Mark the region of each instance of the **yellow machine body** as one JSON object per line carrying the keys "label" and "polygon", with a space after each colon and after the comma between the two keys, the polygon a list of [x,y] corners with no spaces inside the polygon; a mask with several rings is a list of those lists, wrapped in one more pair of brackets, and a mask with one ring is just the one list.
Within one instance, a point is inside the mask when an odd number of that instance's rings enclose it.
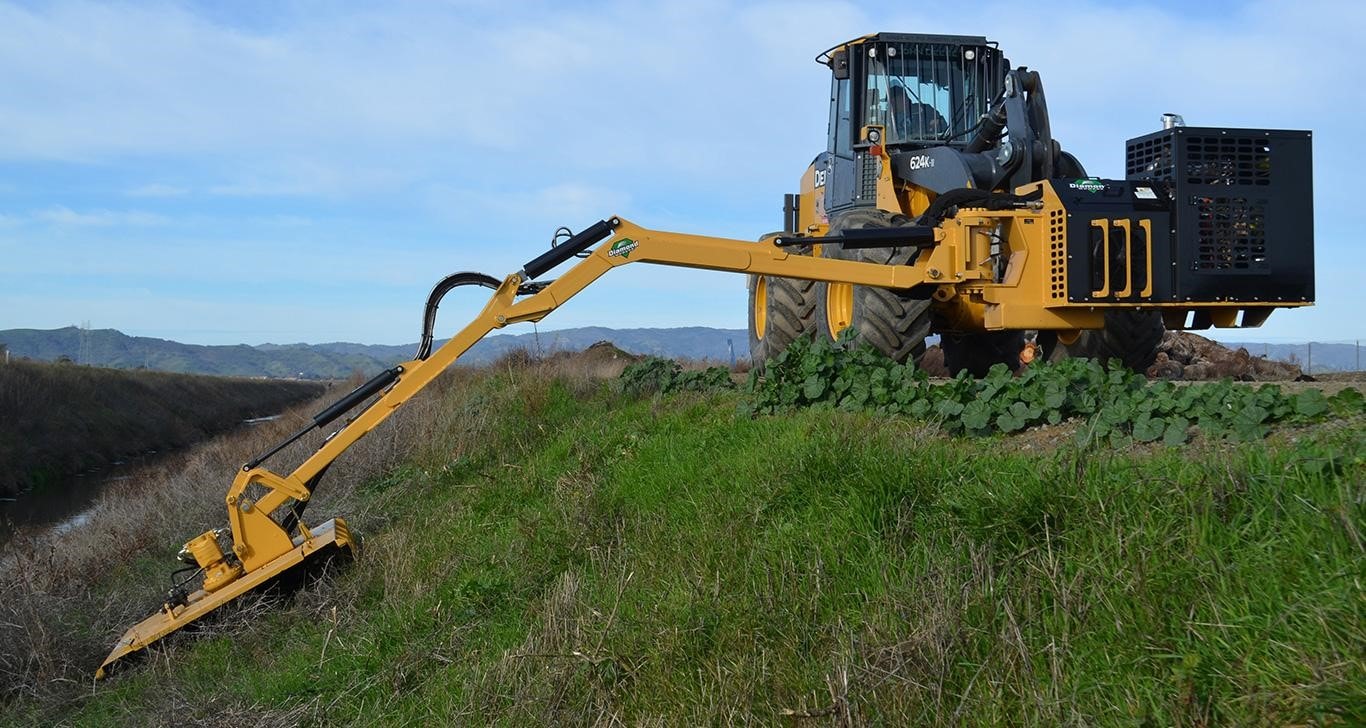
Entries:
{"label": "yellow machine body", "polygon": [[245,574],[240,566],[229,570],[213,588],[209,590],[207,578],[204,588],[189,595],[188,603],[181,605],[164,605],[162,609],[126,631],[96,672],[96,678],[104,679],[113,664],[201,618],[234,599],[261,586],[299,566],[309,559],[330,549],[354,550],[354,541],[344,521],[338,518],[324,523],[296,538],[291,548],[268,562]]}
{"label": "yellow machine body", "polygon": [[[983,321],[988,328],[1084,329],[1100,326],[1104,304],[1079,304],[1059,295],[1056,279],[1067,263],[1056,255],[1057,236],[1065,234],[1055,221],[1065,213],[1047,181],[1040,183],[1042,197],[1022,209],[1001,211],[965,210],[933,231],[933,243],[910,265],[890,265],[795,254],[775,236],[758,243],[645,229],[616,216],[593,227],[603,233],[584,243],[557,246],[500,282],[488,278],[493,296],[476,318],[438,349],[394,368],[389,378],[373,380],[342,400],[360,402],[375,394],[379,397],[325,440],[319,450],[286,476],[250,464],[239,471],[224,499],[233,542],[230,552],[223,553],[212,530],[185,545],[206,576],[203,587],[188,595],[183,604],[170,605],[125,632],[96,674],[105,677],[111,665],[311,559],[329,547],[351,550],[355,542],[342,519],[331,520],[311,530],[299,522],[288,528],[272,516],[288,506],[309,500],[311,483],[343,452],[409,400],[489,333],[514,323],[539,321],[610,270],[638,262],[899,290],[933,286],[935,299],[946,308]],[[1263,316],[1274,307],[1308,305],[1301,302],[1263,302],[1258,305],[1212,301],[1189,301],[1171,307],[1172,316],[1201,312],[1220,321],[1239,316]],[[533,284],[531,280],[602,240],[590,253],[554,281]],[[1009,262],[1003,280],[994,280],[987,250],[995,239]],[[1105,285],[1139,297],[1129,280],[1107,280]]]}
{"label": "yellow machine body", "polygon": [[[239,469],[224,498],[231,542],[214,530],[192,539],[183,550],[203,574],[200,586],[188,594],[175,589],[163,609],[125,632],[96,674],[241,596],[331,551],[351,552],[355,541],[341,518],[310,530],[299,518],[316,485],[334,460],[457,361],[481,338],[510,324],[540,320],[614,268],[640,262],[745,274],[751,282],[751,349],[772,356],[799,336],[822,330],[831,335],[866,322],[886,323],[898,359],[913,358],[932,329],[946,334],[944,351],[998,353],[987,346],[1030,329],[1061,345],[1074,343],[1130,313],[1170,328],[1258,326],[1277,308],[1311,305],[1313,292],[1311,151],[1308,132],[1174,127],[1128,141],[1125,180],[1085,178],[1079,163],[1052,139],[1039,75],[1023,67],[1010,71],[1000,50],[984,37],[874,34],[843,43],[818,57],[832,72],[831,127],[827,150],[806,170],[785,206],[784,230],[754,242],[645,229],[618,217],[597,222],[500,280],[478,273],[456,273],[439,282],[428,301],[423,340],[414,358],[378,375],[314,417],[311,426]],[[462,284],[494,289],[483,310],[443,346],[432,350],[435,307],[445,293]],[[323,428],[364,403],[300,465],[284,475],[263,467],[266,459],[315,428]],[[892,93],[934,93],[942,85],[947,105],[900,115]],[[582,258],[553,281],[536,279],[578,256]],[[776,311],[793,324],[773,334]],[[1004,352],[1012,365],[1025,349]]]}

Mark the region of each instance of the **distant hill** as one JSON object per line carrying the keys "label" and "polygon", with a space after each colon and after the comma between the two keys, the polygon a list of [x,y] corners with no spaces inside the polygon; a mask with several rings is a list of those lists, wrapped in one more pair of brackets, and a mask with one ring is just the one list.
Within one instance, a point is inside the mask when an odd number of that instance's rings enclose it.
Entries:
{"label": "distant hill", "polygon": [[[65,358],[77,363],[105,367],[238,376],[291,377],[309,379],[343,379],[358,370],[369,375],[412,357],[416,344],[397,346],[348,343],[235,345],[213,346],[187,344],[156,338],[129,336],[113,329],[86,330],[70,327],[52,330],[20,329],[0,330],[0,342],[13,356],[49,361]],[[728,340],[734,342],[736,357],[748,357],[747,331],[695,327],[660,329],[617,329],[587,327],[554,331],[493,335],[478,343],[461,361],[470,364],[485,364],[516,348],[543,353],[565,350],[580,350],[604,339],[629,352],[677,358],[709,359],[729,362]]]}
{"label": "distant hill", "polygon": [[1338,371],[1360,371],[1360,354],[1357,345],[1352,343],[1319,343],[1275,344],[1238,342],[1224,344],[1228,347],[1234,349],[1241,347],[1247,349],[1249,353],[1255,356],[1264,356],[1268,359],[1291,362],[1313,373],[1322,373]]}
{"label": "distant hill", "polygon": [[[86,330],[70,327],[55,330],[16,329],[0,330],[0,346],[7,346],[12,356],[51,361],[65,357],[77,363],[106,367],[220,375],[316,379],[346,378],[356,371],[371,374],[412,357],[417,345],[369,345],[348,342],[209,346],[180,343],[163,339],[129,336],[112,329]],[[461,362],[483,365],[514,349],[545,353],[567,350],[578,351],[604,339],[631,353],[730,362],[727,341],[733,342],[736,358],[748,358],[748,336],[747,331],[701,327],[614,329],[599,326],[491,336],[478,343]],[[1314,343],[1312,353],[1313,372],[1350,371],[1357,369],[1357,348],[1352,344]],[[1247,342],[1225,344],[1231,348],[1244,347],[1253,355],[1305,365],[1309,352],[1307,344],[1270,344]]]}

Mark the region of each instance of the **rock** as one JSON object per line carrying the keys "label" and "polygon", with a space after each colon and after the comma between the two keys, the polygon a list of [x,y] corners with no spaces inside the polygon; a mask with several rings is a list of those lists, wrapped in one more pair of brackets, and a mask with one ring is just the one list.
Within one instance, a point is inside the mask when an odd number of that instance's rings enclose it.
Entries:
{"label": "rock", "polygon": [[1146,375],[1151,379],[1179,380],[1184,377],[1183,366],[1176,361],[1172,361],[1168,353],[1159,351],[1156,357],[1156,362],[1146,370]]}
{"label": "rock", "polygon": [[1183,366],[1182,378],[1189,380],[1229,378],[1244,381],[1291,381],[1302,374],[1301,369],[1295,365],[1253,356],[1244,348],[1232,350],[1214,341],[1192,333],[1181,331],[1167,331],[1158,349],[1160,356],[1165,354],[1170,361]]}

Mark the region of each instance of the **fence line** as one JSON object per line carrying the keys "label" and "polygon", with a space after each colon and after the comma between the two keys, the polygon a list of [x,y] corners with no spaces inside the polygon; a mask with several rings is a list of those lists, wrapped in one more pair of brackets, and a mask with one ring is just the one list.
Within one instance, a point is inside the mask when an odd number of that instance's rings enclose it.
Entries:
{"label": "fence line", "polygon": [[1362,344],[1366,339],[1344,339],[1338,340],[1285,343],[1263,342],[1220,342],[1227,346],[1246,348],[1252,355],[1299,365],[1306,374],[1348,371],[1363,371]]}

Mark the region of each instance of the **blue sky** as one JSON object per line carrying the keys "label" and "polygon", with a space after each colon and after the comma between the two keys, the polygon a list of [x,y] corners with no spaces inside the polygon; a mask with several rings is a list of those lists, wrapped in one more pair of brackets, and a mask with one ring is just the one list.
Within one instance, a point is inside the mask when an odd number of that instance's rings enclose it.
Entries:
{"label": "blue sky", "polygon": [[[443,3],[0,3],[0,329],[81,324],[197,343],[354,341],[397,344],[416,340],[423,299],[433,282],[449,271],[478,269],[501,277],[541,251],[559,224],[577,229],[615,212],[648,227],[752,239],[781,225],[781,199],[824,143],[829,72],[810,59],[835,42],[876,30],[981,34],[999,42],[1013,62],[1043,73],[1056,137],[1098,176],[1121,176],[1124,140],[1156,129],[1161,112],[1181,112],[1192,125],[1298,128],[1314,130],[1318,307],[1276,314],[1261,331],[1225,333],[1224,338],[1289,341],[1366,338],[1363,266],[1352,211],[1366,98],[1351,79],[1366,32],[1364,4],[1315,2],[1187,3],[1055,2],[1048,14],[1021,11],[1019,3],[978,4],[968,17],[931,21],[913,5],[819,2],[507,3],[473,0]],[[745,326],[745,284],[740,276],[634,265],[611,275],[547,318],[542,327]],[[448,333],[476,310],[480,296],[461,293],[443,309],[441,332]]]}

